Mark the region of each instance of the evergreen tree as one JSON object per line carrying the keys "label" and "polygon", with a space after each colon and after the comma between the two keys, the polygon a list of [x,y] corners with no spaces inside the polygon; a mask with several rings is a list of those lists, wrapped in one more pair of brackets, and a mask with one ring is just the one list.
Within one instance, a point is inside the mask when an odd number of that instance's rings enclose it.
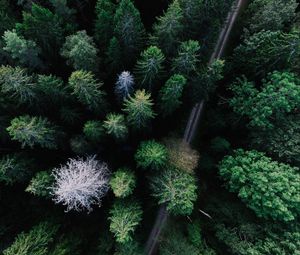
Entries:
{"label": "evergreen tree", "polygon": [[44,117],[32,117],[28,115],[17,117],[12,120],[10,125],[7,129],[12,139],[17,141],[21,143],[22,147],[28,146],[28,147],[32,148],[37,145],[42,148],[55,149],[58,147],[58,139],[61,134],[57,129],[57,127],[55,126]]}
{"label": "evergreen tree", "polygon": [[149,121],[155,117],[155,114],[152,109],[153,104],[151,99],[150,98],[150,94],[146,93],[145,90],[137,90],[134,95],[134,97],[130,97],[124,101],[124,105],[125,105],[124,111],[128,114],[127,119],[129,123],[133,128],[137,129],[146,128],[149,123]]}
{"label": "evergreen tree", "polygon": [[118,78],[115,87],[115,92],[118,97],[122,100],[126,98],[128,98],[129,95],[131,95],[134,89],[134,78],[132,74],[128,71],[123,71],[122,73],[118,75]]}
{"label": "evergreen tree", "polygon": [[81,71],[76,71],[72,73],[70,77],[68,82],[69,86],[72,90],[72,94],[76,96],[79,102],[80,102],[84,105],[90,110],[98,112],[100,111],[104,112],[104,103],[105,105],[104,98],[105,92],[101,91],[100,89],[103,84],[95,79],[94,75],[90,72],[79,70]]}
{"label": "evergreen tree", "polygon": [[123,198],[128,196],[132,194],[134,189],[136,185],[136,178],[134,174],[130,169],[126,168],[121,168],[114,172],[113,174],[110,181],[110,185],[112,189],[115,196],[118,197]]}
{"label": "evergreen tree", "polygon": [[98,67],[98,60],[97,53],[98,51],[94,42],[93,41],[92,37],[88,36],[85,30],[79,31],[75,34],[66,37],[66,40],[61,50],[61,55],[67,59],[67,63],[77,70],[97,71]]}
{"label": "evergreen tree", "polygon": [[4,32],[13,28],[15,23],[15,21],[12,9],[10,6],[9,0],[0,0],[0,35],[3,35]]}
{"label": "evergreen tree", "polygon": [[136,228],[139,224],[142,218],[142,209],[140,205],[136,201],[132,200],[125,201],[123,200],[116,200],[112,207],[110,211],[110,218],[109,216],[110,224],[110,230],[115,236],[117,242],[124,244],[129,242],[132,240],[132,236]]}
{"label": "evergreen tree", "polygon": [[116,8],[116,7],[115,3],[111,0],[97,0],[96,6],[95,9],[96,14],[95,27],[95,38],[102,48],[105,49],[109,44],[110,39],[113,37],[113,32],[112,28],[114,24],[114,15]]}
{"label": "evergreen tree", "polygon": [[167,203],[167,208],[169,212],[175,215],[189,215],[192,213],[197,196],[196,190],[197,188],[196,184],[195,177],[189,174],[175,168],[167,168],[156,176],[152,177],[151,183],[152,195],[157,199],[159,204]]}
{"label": "evergreen tree", "polygon": [[8,30],[4,33],[3,38],[5,46],[2,48],[9,53],[12,58],[16,60],[19,64],[26,67],[35,68],[43,68],[43,64],[39,56],[41,51],[41,50],[36,44],[34,41],[24,39],[22,36],[18,36],[18,35],[15,30],[9,31],[11,30]]}
{"label": "evergreen tree", "polygon": [[255,151],[245,151],[241,149],[235,150],[232,156],[226,156],[221,162],[219,166],[220,174],[225,181],[227,181],[228,187],[231,192],[236,192],[243,202],[256,213],[258,217],[259,217],[287,222],[292,221],[298,218],[300,213],[299,207],[300,201],[299,195],[300,189],[299,185],[300,177],[298,168],[294,168],[288,165],[273,161],[262,153]]}
{"label": "evergreen tree", "polygon": [[165,59],[165,58],[162,52],[158,47],[154,46],[150,46],[145,50],[141,53],[140,59],[137,62],[135,69],[137,78],[138,78],[142,86],[150,89],[150,91],[152,87],[154,82],[158,80],[160,77],[162,73],[163,69],[163,63]]}
{"label": "evergreen tree", "polygon": [[179,74],[175,74],[169,78],[165,84],[161,89],[159,92],[159,104],[160,110],[164,116],[171,115],[175,110],[179,108],[182,103],[181,100],[183,93],[184,88],[186,85],[187,81],[185,77]]}
{"label": "evergreen tree", "polygon": [[189,40],[181,43],[178,50],[177,56],[173,59],[172,64],[172,68],[173,72],[182,74],[187,76],[191,73],[195,73],[197,69],[197,66],[199,62],[199,54],[200,46],[198,42],[198,41]]}
{"label": "evergreen tree", "polygon": [[122,64],[122,51],[119,40],[115,37],[112,37],[109,43],[107,51],[105,53],[106,57],[105,62],[107,63],[109,72],[112,73],[116,73],[121,70]]}
{"label": "evergreen tree", "polygon": [[54,177],[49,172],[45,171],[40,171],[32,178],[29,185],[28,186],[25,191],[31,193],[36,196],[39,196],[49,198],[51,197],[51,193],[50,195],[51,190],[50,189],[53,183],[54,179]]}
{"label": "evergreen tree", "polygon": [[141,143],[135,155],[135,159],[137,163],[137,166],[146,169],[158,170],[162,169],[166,166],[168,158],[168,155],[167,150],[165,146],[153,140],[152,140],[142,142]]}
{"label": "evergreen tree", "polygon": [[128,129],[125,122],[125,118],[124,115],[120,114],[111,113],[106,116],[106,120],[104,122],[103,126],[108,134],[113,136],[116,140],[125,140],[128,135]]}
{"label": "evergreen tree", "polygon": [[130,64],[134,62],[138,54],[141,50],[143,48],[145,31],[144,27],[142,23],[139,11],[136,8],[131,0],[121,0],[117,8],[114,18],[114,22],[115,26],[114,29],[114,33],[116,37],[120,44],[123,54],[122,59],[122,63],[128,63]]}
{"label": "evergreen tree", "polygon": [[104,132],[103,125],[101,121],[91,120],[89,121],[87,121],[84,125],[83,132],[86,138],[92,142],[101,142],[104,136]]}
{"label": "evergreen tree", "polygon": [[176,51],[182,35],[183,30],[183,26],[182,22],[183,16],[178,0],[174,0],[169,6],[167,10],[164,15],[158,18],[157,22],[154,26],[153,31],[154,29],[153,41],[161,48],[165,55],[169,57],[174,55]]}

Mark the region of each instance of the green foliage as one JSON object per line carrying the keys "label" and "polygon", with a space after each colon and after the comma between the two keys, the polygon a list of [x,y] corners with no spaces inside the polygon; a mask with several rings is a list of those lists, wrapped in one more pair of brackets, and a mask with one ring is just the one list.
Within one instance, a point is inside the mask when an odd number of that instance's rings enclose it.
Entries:
{"label": "green foliage", "polygon": [[220,174],[225,181],[227,181],[230,192],[236,192],[243,202],[257,214],[257,216],[265,218],[288,222],[296,219],[300,213],[299,209],[300,199],[298,195],[300,190],[299,182],[300,180],[299,169],[291,167],[291,166],[273,161],[262,153],[255,151],[244,151],[241,149],[235,150],[232,156],[226,156],[219,165]]}
{"label": "green foliage", "polygon": [[71,149],[75,154],[80,155],[84,155],[92,153],[92,145],[87,141],[83,135],[74,135],[70,140],[70,145]]}
{"label": "green foliage", "polygon": [[30,39],[36,42],[48,56],[53,55],[53,52],[58,51],[63,41],[64,36],[63,33],[63,29],[60,23],[60,19],[57,15],[52,13],[49,9],[42,7],[36,4],[33,4],[30,13],[26,12],[23,12],[23,23],[16,23],[16,28],[17,34],[25,36],[25,38]]}
{"label": "green foliage", "polygon": [[159,79],[162,74],[163,70],[163,63],[165,60],[165,58],[162,52],[158,47],[154,46],[150,46],[145,50],[141,53],[140,58],[137,62],[135,69],[136,75],[142,86],[143,86],[150,89],[153,87],[153,83]]}
{"label": "green foliage", "polygon": [[37,98],[35,87],[32,77],[27,74],[25,70],[18,67],[14,68],[10,66],[0,66],[0,81],[1,91],[4,95],[9,97],[16,101],[19,104],[23,103],[32,104]]}
{"label": "green foliage", "polygon": [[137,163],[137,166],[142,168],[145,169],[157,170],[161,169],[165,167],[168,159],[168,155],[167,150],[165,146],[153,140],[148,140],[150,141],[142,141],[135,155],[135,159]]}
{"label": "green foliage", "polygon": [[97,53],[98,51],[92,37],[88,36],[85,30],[76,32],[74,35],[66,36],[66,40],[61,50],[61,55],[67,59],[67,64],[71,65],[74,69],[79,70],[93,71],[97,71],[98,67],[98,60]]}
{"label": "green foliage", "polygon": [[74,236],[70,235],[70,236],[65,237],[60,240],[56,244],[49,254],[50,255],[80,255],[80,249],[79,247],[81,242],[79,238],[79,237]]}
{"label": "green foliage", "polygon": [[285,115],[296,110],[300,103],[300,79],[295,74],[287,72],[274,72],[269,74],[267,80],[262,80],[262,85],[260,90],[256,89],[254,83],[249,82],[245,79],[240,79],[230,87],[234,94],[233,98],[230,99],[230,105],[235,112],[243,116],[247,116],[250,120],[250,126],[264,128],[271,128],[274,126],[273,121],[281,121],[285,120]]}
{"label": "green foliage", "polygon": [[124,198],[132,194],[134,189],[136,185],[136,178],[134,174],[130,169],[125,168],[121,168],[114,172],[113,174],[110,181],[110,185],[116,197]]}
{"label": "green foliage", "polygon": [[34,195],[43,197],[50,198],[50,187],[51,187],[54,180],[54,177],[49,172],[45,171],[40,171],[32,178],[29,185],[26,189],[25,191],[33,194]]}
{"label": "green foliage", "polygon": [[151,185],[152,193],[153,197],[157,198],[159,204],[167,203],[167,207],[168,211],[174,215],[189,215],[193,212],[194,204],[197,198],[196,188],[197,189],[195,178],[194,176],[179,170],[175,168],[166,168],[158,175],[153,177],[151,181]]}
{"label": "green foliage", "polygon": [[159,92],[159,104],[160,110],[164,116],[170,115],[182,105],[181,99],[183,94],[184,87],[186,86],[187,81],[185,77],[179,74],[175,74],[169,78],[165,84],[161,89]]}
{"label": "green foliage", "polygon": [[109,70],[111,73],[115,73],[119,71],[119,70],[122,65],[122,50],[119,42],[117,38],[113,36],[109,42],[109,43],[107,51],[105,52],[106,58],[105,60],[109,68]]}
{"label": "green foliage", "polygon": [[183,16],[178,0],[174,0],[169,6],[167,10],[163,16],[159,17],[156,23],[153,28],[154,32],[153,36],[153,40],[163,51],[168,57],[174,55],[177,49],[178,43],[179,45],[181,35],[183,31],[183,26],[182,22]]}
{"label": "green foliage", "polygon": [[136,228],[139,224],[142,218],[142,208],[137,202],[132,200],[128,201],[120,200],[116,200],[116,201],[110,211],[110,218],[109,216],[110,224],[110,231],[115,235],[116,241],[123,244],[132,241],[132,236]]}
{"label": "green foliage", "polygon": [[9,31],[11,30],[7,30],[2,37],[4,41],[5,45],[3,48],[6,52],[7,51],[14,60],[21,65],[33,68],[42,68],[43,64],[40,58],[39,59],[39,55],[41,51],[34,41],[24,39],[22,36],[18,36],[18,35],[15,30]]}
{"label": "green foliage", "polygon": [[118,243],[116,246],[116,250],[114,254],[115,255],[144,255],[143,247],[135,240],[132,240],[123,244]]}
{"label": "green foliage", "polygon": [[0,34],[2,35],[6,30],[11,29],[14,27],[15,22],[13,12],[11,8],[10,7],[9,0],[0,0]]}
{"label": "green foliage", "polygon": [[152,109],[153,104],[151,99],[150,98],[151,95],[145,92],[145,90],[137,90],[134,95],[134,97],[129,96],[129,98],[124,101],[124,106],[126,107],[122,110],[128,114],[127,118],[128,122],[133,128],[138,129],[144,128],[148,126],[150,120],[154,118],[155,114]]}
{"label": "green foliage", "polygon": [[101,142],[104,136],[104,131],[103,126],[101,121],[91,120],[85,123],[83,128],[83,132],[86,138],[92,142]]}
{"label": "green foliage", "polygon": [[72,73],[70,77],[68,82],[69,86],[72,90],[72,94],[76,96],[79,102],[80,102],[84,105],[90,110],[98,112],[103,112],[104,110],[104,103],[105,105],[104,98],[105,92],[104,92],[100,89],[103,84],[95,79],[94,75],[90,72],[89,72],[81,70],[80,71],[76,71]]}
{"label": "green foliage", "polygon": [[15,183],[22,182],[26,181],[30,176],[32,172],[32,165],[31,161],[27,159],[20,154],[13,154],[11,155],[7,155],[3,156],[0,160],[0,181],[5,183],[6,185],[10,185]]}
{"label": "green foliage", "polygon": [[113,136],[116,140],[120,140],[121,141],[125,139],[128,135],[128,129],[125,122],[125,116],[121,114],[111,113],[106,116],[106,120],[104,122],[103,126],[108,134]]}
{"label": "green foliage", "polygon": [[95,9],[96,14],[95,27],[95,38],[100,44],[104,49],[108,46],[109,42],[113,35],[112,26],[113,28],[114,15],[116,7],[115,3],[111,0],[97,0],[96,6]]}
{"label": "green foliage", "polygon": [[33,227],[27,234],[23,232],[17,236],[13,244],[3,252],[3,255],[47,255],[49,250],[48,246],[53,240],[57,231],[58,227],[54,225],[47,222],[43,222]]}
{"label": "green foliage", "polygon": [[199,62],[199,56],[200,46],[198,41],[190,40],[181,43],[178,50],[177,56],[173,59],[172,64],[172,68],[173,72],[182,74],[187,76],[191,73],[195,73],[197,70],[197,66]]}
{"label": "green foliage", "polygon": [[21,143],[22,147],[28,146],[28,147],[32,148],[37,145],[42,148],[55,149],[58,147],[58,138],[60,133],[57,129],[57,127],[52,124],[47,118],[43,117],[32,117],[28,115],[23,115],[25,116],[20,116],[15,118],[11,121],[11,125],[7,129],[12,139],[17,141]]}
{"label": "green foliage", "polygon": [[116,12],[114,18],[114,22],[115,26],[114,29],[114,33],[116,37],[120,44],[123,55],[122,60],[123,63],[133,63],[135,60],[138,54],[141,50],[143,48],[145,31],[144,27],[142,23],[139,11],[136,8],[131,0],[121,0],[117,7]]}
{"label": "green foliage", "polygon": [[219,152],[225,152],[229,150],[231,145],[225,138],[219,137],[215,137],[215,138],[211,140],[211,144],[210,147],[213,151],[218,153]]}

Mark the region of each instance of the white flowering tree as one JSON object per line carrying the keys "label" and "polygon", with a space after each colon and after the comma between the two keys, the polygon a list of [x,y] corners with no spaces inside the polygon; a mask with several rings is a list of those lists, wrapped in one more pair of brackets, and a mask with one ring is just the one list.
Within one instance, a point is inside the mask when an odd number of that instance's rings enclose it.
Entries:
{"label": "white flowering tree", "polygon": [[61,203],[67,206],[66,212],[71,210],[80,211],[87,210],[88,212],[92,211],[92,205],[96,204],[101,205],[101,200],[106,194],[109,188],[109,184],[110,172],[106,163],[101,162],[95,159],[95,156],[84,159],[80,158],[76,159],[70,159],[67,164],[53,170],[53,173],[55,180],[52,190],[53,199],[55,203]]}
{"label": "white flowering tree", "polygon": [[123,100],[123,99],[128,97],[133,91],[134,82],[134,78],[132,74],[128,71],[123,71],[122,73],[118,75],[118,78],[116,82],[115,88],[115,92],[119,98]]}

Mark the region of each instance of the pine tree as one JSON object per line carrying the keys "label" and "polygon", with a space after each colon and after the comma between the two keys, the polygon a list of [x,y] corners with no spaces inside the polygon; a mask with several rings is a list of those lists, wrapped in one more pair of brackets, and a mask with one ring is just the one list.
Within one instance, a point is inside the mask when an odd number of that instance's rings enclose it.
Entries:
{"label": "pine tree", "polygon": [[123,54],[122,59],[122,63],[134,63],[137,56],[143,47],[144,41],[145,29],[142,23],[139,11],[135,7],[131,0],[121,0],[117,8],[114,18],[114,33],[120,44]]}
{"label": "pine tree", "polygon": [[18,35],[15,30],[8,30],[3,34],[4,45],[3,49],[10,54],[11,57],[18,63],[23,66],[31,68],[43,68],[43,64],[39,56],[41,52],[41,50],[36,44],[34,41],[24,39],[22,36],[18,36]]}
{"label": "pine tree", "polygon": [[88,36],[85,30],[79,31],[75,34],[66,37],[66,40],[61,50],[61,55],[67,59],[67,64],[71,65],[76,70],[97,71],[98,67],[98,63],[99,61],[97,55],[98,49],[93,41],[92,37]]}
{"label": "pine tree", "polygon": [[163,63],[165,59],[165,58],[162,52],[158,47],[154,46],[150,46],[145,50],[141,53],[140,59],[137,62],[135,69],[136,75],[138,79],[142,86],[147,88],[151,90],[154,84],[153,83],[159,79],[163,71]]}
{"label": "pine tree", "polygon": [[100,143],[104,136],[104,130],[103,125],[101,121],[91,120],[89,121],[87,121],[84,125],[83,132],[85,136],[89,141],[98,143],[99,141]]}
{"label": "pine tree", "polygon": [[107,63],[109,72],[112,73],[116,73],[120,71],[122,67],[122,51],[119,40],[116,37],[112,37],[110,41],[106,52],[105,53],[106,56],[105,61]]}
{"label": "pine tree", "polygon": [[121,168],[114,172],[113,174],[110,181],[110,185],[112,189],[115,196],[118,197],[123,198],[128,196],[132,194],[134,189],[136,185],[136,178],[134,174],[130,169],[126,168]]}
{"label": "pine tree", "polygon": [[128,71],[123,71],[122,73],[118,75],[118,78],[115,87],[115,92],[118,97],[122,100],[123,100],[129,96],[133,92],[134,88],[133,89],[134,83],[134,78],[132,74]]}
{"label": "pine tree", "polygon": [[184,88],[186,85],[187,81],[185,77],[179,74],[175,74],[169,78],[166,83],[161,89],[159,92],[159,103],[160,109],[162,113],[164,116],[171,115],[175,110],[179,108],[182,103],[181,100],[183,93]]}
{"label": "pine tree", "polygon": [[81,71],[76,71],[72,73],[70,77],[68,82],[69,86],[72,90],[72,94],[76,96],[79,102],[80,102],[84,105],[90,110],[98,112],[101,111],[103,112],[105,110],[104,107],[105,102],[104,101],[104,97],[105,93],[101,90],[100,89],[103,84],[95,79],[94,75],[90,72],[79,70]]}
{"label": "pine tree", "polygon": [[124,115],[120,114],[111,113],[106,116],[106,120],[104,122],[103,126],[108,134],[111,135],[117,140],[121,141],[125,139],[128,135],[128,129],[125,122],[125,118]]}
{"label": "pine tree", "polygon": [[158,18],[157,22],[154,26],[153,31],[154,29],[153,40],[162,50],[167,57],[173,56],[177,49],[183,30],[183,26],[182,22],[183,16],[178,0],[174,0],[169,6],[167,10],[164,15]]}
{"label": "pine tree", "polygon": [[172,70],[173,72],[182,74],[188,76],[191,74],[189,73],[194,73],[197,71],[197,67],[199,62],[199,54],[200,46],[198,42],[198,41],[189,40],[181,43],[176,57],[173,59],[172,64]]}
{"label": "pine tree", "polygon": [[142,142],[141,143],[135,155],[135,159],[137,163],[137,166],[142,168],[144,169],[159,170],[165,167],[167,163],[168,159],[168,155],[167,150],[165,146],[153,140],[152,140]]}
{"label": "pine tree", "polygon": [[155,117],[155,114],[152,109],[153,104],[151,99],[150,98],[150,94],[146,93],[145,90],[137,90],[134,95],[134,97],[130,97],[124,101],[124,106],[126,107],[122,110],[128,114],[127,119],[129,123],[133,128],[137,129],[146,128],[149,123],[149,121]]}
{"label": "pine tree", "polygon": [[124,244],[132,241],[132,236],[136,228],[139,224],[142,218],[142,209],[140,205],[136,201],[132,200],[125,201],[123,200],[116,200],[112,207],[110,211],[110,218],[109,216],[110,224],[110,230],[115,236],[117,242]]}
{"label": "pine tree", "polygon": [[50,189],[53,183],[54,179],[50,172],[44,171],[40,171],[32,178],[29,185],[26,189],[25,191],[34,194],[32,195],[48,198],[52,197],[50,193],[51,191]]}
{"label": "pine tree", "polygon": [[32,117],[28,115],[17,117],[12,120],[10,125],[7,129],[12,139],[17,141],[21,143],[22,147],[28,147],[32,148],[38,145],[42,148],[55,149],[58,147],[58,139],[61,134],[58,130],[56,126],[55,126],[44,117]]}

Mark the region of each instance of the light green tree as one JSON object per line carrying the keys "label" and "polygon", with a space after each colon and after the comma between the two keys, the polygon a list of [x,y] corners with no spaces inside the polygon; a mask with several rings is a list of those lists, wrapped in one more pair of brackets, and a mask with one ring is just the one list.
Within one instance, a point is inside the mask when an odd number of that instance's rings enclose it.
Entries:
{"label": "light green tree", "polygon": [[104,129],[106,130],[107,134],[111,135],[117,140],[121,141],[125,139],[128,135],[128,128],[127,128],[124,115],[121,114],[111,113],[107,115],[105,120],[103,124]]}
{"label": "light green tree", "polygon": [[48,198],[52,197],[51,196],[51,188],[53,184],[54,180],[54,178],[51,174],[50,172],[44,171],[40,171],[31,179],[30,183],[26,189],[25,191],[34,194],[32,195]]}
{"label": "light green tree", "polygon": [[123,198],[128,196],[132,194],[134,189],[136,185],[136,178],[134,174],[130,169],[126,168],[121,168],[114,172],[113,174],[110,181],[110,185],[112,189],[115,196],[118,197]]}

